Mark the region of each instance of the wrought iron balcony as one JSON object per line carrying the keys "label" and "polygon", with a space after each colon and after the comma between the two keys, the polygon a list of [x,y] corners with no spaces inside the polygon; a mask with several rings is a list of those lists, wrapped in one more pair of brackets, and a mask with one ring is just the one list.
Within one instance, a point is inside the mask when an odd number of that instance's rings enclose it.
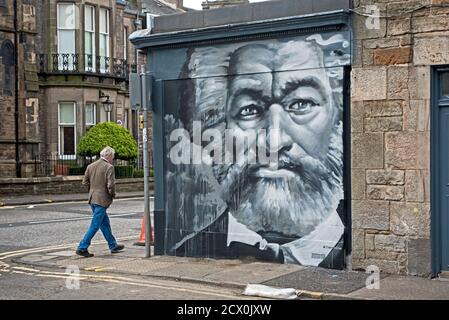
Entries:
{"label": "wrought iron balcony", "polygon": [[66,53],[60,54],[39,54],[39,69],[41,74],[72,74],[95,75],[111,77],[121,80],[128,80],[130,72],[137,72],[137,68],[136,65],[129,65],[125,59],[119,59],[101,56],[85,55]]}

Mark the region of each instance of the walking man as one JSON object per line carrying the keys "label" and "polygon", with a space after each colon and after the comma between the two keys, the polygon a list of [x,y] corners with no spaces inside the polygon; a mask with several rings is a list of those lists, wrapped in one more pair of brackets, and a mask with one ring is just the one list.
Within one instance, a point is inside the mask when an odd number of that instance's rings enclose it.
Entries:
{"label": "walking man", "polygon": [[93,254],[89,253],[88,248],[93,238],[100,228],[105,238],[112,253],[116,253],[124,249],[124,245],[118,244],[112,233],[109,218],[106,211],[111,204],[115,195],[115,175],[112,163],[115,152],[113,148],[107,146],[100,153],[101,158],[88,166],[85,173],[82,184],[89,187],[89,201],[93,214],[92,220],[89,228],[83,239],[76,250],[76,254],[85,257],[93,257]]}

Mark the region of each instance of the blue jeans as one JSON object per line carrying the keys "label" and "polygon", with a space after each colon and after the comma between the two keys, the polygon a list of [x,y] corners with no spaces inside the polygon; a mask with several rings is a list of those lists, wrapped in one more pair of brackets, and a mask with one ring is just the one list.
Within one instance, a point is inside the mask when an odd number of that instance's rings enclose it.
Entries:
{"label": "blue jeans", "polygon": [[87,249],[90,245],[92,239],[100,228],[108,244],[110,250],[114,249],[117,245],[116,239],[114,237],[111,230],[110,221],[108,216],[106,212],[106,208],[96,204],[91,204],[91,207],[93,214],[92,220],[89,228],[83,239],[79,244],[78,249],[83,250]]}

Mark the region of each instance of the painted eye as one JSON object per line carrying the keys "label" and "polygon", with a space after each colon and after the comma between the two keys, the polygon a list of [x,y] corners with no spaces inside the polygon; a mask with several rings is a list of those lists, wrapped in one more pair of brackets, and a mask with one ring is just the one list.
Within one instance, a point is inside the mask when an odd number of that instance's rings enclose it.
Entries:
{"label": "painted eye", "polygon": [[292,112],[298,115],[304,115],[309,113],[312,112],[314,107],[318,106],[318,104],[314,101],[310,99],[301,99],[296,101],[292,104],[286,109],[288,112]]}
{"label": "painted eye", "polygon": [[251,120],[260,116],[261,112],[260,106],[259,108],[258,106],[251,104],[253,105],[246,106],[240,109],[238,116],[242,119],[245,120]]}

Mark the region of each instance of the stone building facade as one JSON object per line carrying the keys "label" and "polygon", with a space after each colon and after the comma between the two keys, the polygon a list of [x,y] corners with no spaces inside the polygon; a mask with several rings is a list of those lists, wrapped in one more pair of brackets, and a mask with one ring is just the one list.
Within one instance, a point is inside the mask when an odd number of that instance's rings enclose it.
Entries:
{"label": "stone building facade", "polygon": [[[45,159],[70,158],[75,157],[77,144],[82,136],[91,126],[104,121],[113,121],[125,127],[138,139],[139,113],[130,106],[129,92],[129,75],[137,70],[137,64],[145,64],[145,56],[137,51],[128,39],[131,33],[146,26],[147,20],[140,1],[108,0],[79,1],[71,0],[19,0],[0,2],[0,177],[28,177],[37,175],[36,169]],[[146,0],[145,12],[157,15],[182,12],[182,1],[161,2],[154,0]],[[111,112],[104,108],[105,101],[110,101]]]}
{"label": "stone building facade", "polygon": [[37,45],[38,41],[37,32],[39,22],[37,18],[41,13],[40,0],[19,0],[15,1],[0,1],[0,176],[21,176],[26,170],[26,159],[29,159],[31,150],[37,145],[40,139],[38,131],[39,125],[35,118],[38,108],[39,90],[36,64],[37,58]]}
{"label": "stone building facade", "polygon": [[435,234],[438,222],[431,226],[437,210],[431,210],[431,196],[439,192],[431,187],[431,148],[436,148],[431,143],[431,116],[432,102],[431,83],[433,67],[449,63],[447,46],[449,1],[435,0],[403,1],[354,1],[354,11],[366,14],[368,5],[377,5],[380,15],[379,28],[373,29],[366,28],[366,16],[354,14],[354,56],[352,68],[351,119],[351,153],[353,250],[352,255],[353,269],[370,265],[378,265],[388,272],[427,275],[431,272],[432,250],[432,238]]}
{"label": "stone building facade", "polygon": [[[39,153],[68,156],[76,155],[76,144],[89,127],[99,122],[110,121],[118,123],[132,132],[137,117],[133,112],[129,103],[128,83],[130,73],[137,72],[137,55],[127,39],[129,34],[142,26],[138,7],[130,7],[126,1],[111,1],[107,0],[66,2],[50,0],[43,11],[44,17],[40,32],[42,36],[39,51],[40,94],[46,113],[41,119],[45,144],[41,145]],[[102,106],[108,100],[113,103],[110,112]]]}

